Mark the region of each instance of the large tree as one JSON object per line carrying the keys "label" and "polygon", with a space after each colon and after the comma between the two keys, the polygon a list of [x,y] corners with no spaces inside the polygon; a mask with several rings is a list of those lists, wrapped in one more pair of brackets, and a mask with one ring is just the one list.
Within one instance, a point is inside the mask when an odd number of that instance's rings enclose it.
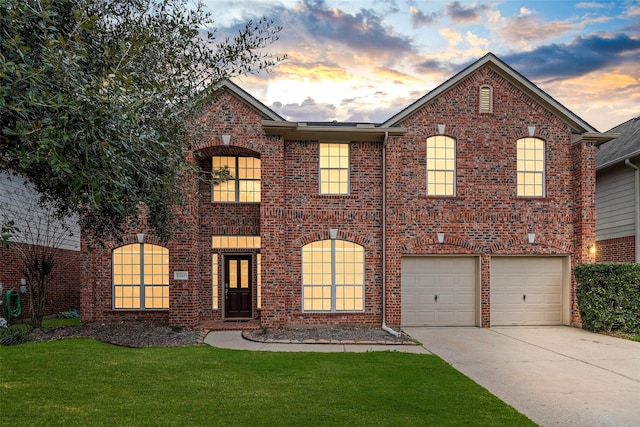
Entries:
{"label": "large tree", "polygon": [[180,202],[174,188],[189,167],[183,157],[198,133],[191,127],[204,99],[223,80],[240,74],[269,69],[282,59],[263,52],[262,48],[276,40],[280,29],[267,19],[247,23],[234,37],[217,41],[214,33],[206,31],[212,21],[202,4],[194,5],[186,0],[0,0],[0,169],[21,175],[31,182],[47,202],[52,203],[59,217],[77,213],[84,231],[99,239],[118,235],[132,218],[137,218],[139,207],[145,205],[150,213],[149,223],[160,237],[168,237],[171,207]]}

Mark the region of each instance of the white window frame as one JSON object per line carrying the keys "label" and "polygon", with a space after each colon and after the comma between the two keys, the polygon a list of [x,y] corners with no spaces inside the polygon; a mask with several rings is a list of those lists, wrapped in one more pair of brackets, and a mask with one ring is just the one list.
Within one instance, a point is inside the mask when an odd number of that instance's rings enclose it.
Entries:
{"label": "white window frame", "polygon": [[[170,301],[169,276],[169,250],[162,246],[145,243],[131,243],[133,244],[124,245],[114,249],[111,254],[112,260],[112,306],[113,310],[134,310],[138,311],[161,310],[168,310]],[[139,276],[139,283],[116,283],[116,254],[118,251],[133,246],[138,246],[139,250],[138,254],[139,260],[139,265],[135,264],[139,267],[139,271],[135,276]],[[144,277],[157,276],[157,274],[145,275],[145,248],[161,248],[163,257],[161,265],[165,271],[162,272],[163,283],[147,283]],[[116,301],[117,287],[122,288],[122,291],[127,288],[134,289],[139,288],[139,307],[116,307]],[[146,294],[147,288],[166,288],[166,307],[146,307]],[[119,268],[123,268],[126,264],[121,263]],[[128,274],[123,274],[124,278]],[[134,276],[132,273],[128,276]],[[133,266],[134,264],[127,264]]]}
{"label": "white window frame", "polygon": [[[233,173],[226,177],[219,177],[213,176],[211,199],[212,203],[260,203],[261,199],[261,159],[258,157],[230,155],[218,155],[212,156],[211,163],[213,169],[213,159],[216,158],[226,157],[234,160],[233,170],[236,176],[233,176]],[[260,162],[260,178],[243,178],[239,177],[240,173],[239,163],[242,158],[254,159]],[[234,186],[234,200],[215,200],[215,186],[228,181],[232,181]],[[259,190],[248,194],[258,194],[258,201],[240,201],[242,192],[241,187],[243,182],[247,182],[258,183]],[[211,171],[215,176],[216,169]]]}
{"label": "white window frame", "polygon": [[[546,141],[540,138],[534,137],[525,137],[517,139],[516,144],[517,157],[516,170],[517,175],[516,182],[516,193],[519,198],[544,198],[546,194]],[[536,194],[532,195],[524,193],[521,194],[521,186],[527,186],[536,188],[540,185],[540,194]],[[524,144],[534,141],[542,144],[542,149],[533,149],[525,147],[521,149],[518,147],[521,141]],[[527,184],[520,181],[526,177],[534,177],[534,181],[536,176],[540,177],[541,184]],[[523,150],[530,152],[534,152],[534,160],[527,157],[520,157]],[[536,163],[541,163],[541,171],[536,167]],[[536,151],[541,155],[539,160],[537,156]],[[533,170],[529,167],[533,165]]]}
{"label": "white window frame", "polygon": [[[317,313],[325,313],[329,312],[336,313],[365,312],[365,262],[366,264],[364,247],[358,244],[344,240],[331,239],[312,242],[302,247],[302,273],[303,277],[302,284],[302,312]],[[359,274],[362,279],[361,283],[338,283],[338,275],[336,258],[336,248],[337,242],[347,243],[358,249],[362,257],[362,269],[361,273],[348,273],[353,275]],[[306,278],[315,273],[307,271],[309,267],[313,268],[313,264],[306,263],[304,259],[305,255],[305,249],[318,244],[323,245],[330,241],[330,274],[328,274],[324,271],[314,274],[330,275],[330,282],[321,284],[315,283],[308,283]],[[360,287],[362,296],[361,301],[362,309],[337,309],[337,289],[340,287],[350,287],[348,286]],[[321,288],[330,287],[330,309],[305,309],[305,289]]]}
{"label": "white window frame", "polygon": [[[445,135],[434,135],[426,139],[426,192],[427,196],[440,197],[455,197],[457,193],[457,151],[456,153],[457,145],[457,141],[452,137]],[[453,161],[453,168],[429,168],[430,161],[429,154],[430,149],[429,145],[431,141],[436,141],[440,138],[443,138],[453,143],[453,159],[444,158],[445,161]],[[437,173],[453,174],[452,183],[452,189],[451,193],[446,192],[442,193],[429,191],[430,181],[429,177],[430,173],[439,174]],[[434,185],[440,184],[442,183],[434,183]],[[446,183],[443,185],[450,185]]]}
{"label": "white window frame", "polygon": [[[350,179],[351,169],[350,164],[351,148],[349,143],[339,142],[322,142],[319,144],[318,157],[318,182],[319,188],[318,190],[320,195],[350,195]],[[346,147],[347,153],[346,157],[347,167],[330,167],[332,166],[323,167],[323,157],[321,153],[323,148],[329,146],[340,146],[341,149]],[[347,176],[346,187],[347,187],[345,192],[332,192],[327,189],[327,192],[323,191],[323,185],[325,185],[325,181],[323,179],[323,171],[327,171],[329,173],[333,171],[343,171],[346,170]]]}

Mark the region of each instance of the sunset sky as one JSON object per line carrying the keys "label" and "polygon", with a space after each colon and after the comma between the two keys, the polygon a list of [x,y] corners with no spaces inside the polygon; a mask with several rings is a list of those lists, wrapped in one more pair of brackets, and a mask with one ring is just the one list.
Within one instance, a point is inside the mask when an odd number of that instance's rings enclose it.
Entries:
{"label": "sunset sky", "polygon": [[274,69],[274,73],[239,77],[233,81],[286,119],[293,121],[349,121],[381,123],[455,74],[468,64],[491,52],[521,73],[562,104],[601,132],[640,114],[640,0],[597,1],[485,0],[476,1],[390,0],[246,0],[205,0],[220,35],[233,34],[249,20],[262,16],[270,17],[283,28],[278,41],[268,47],[268,51],[278,55],[287,54],[288,58]]}

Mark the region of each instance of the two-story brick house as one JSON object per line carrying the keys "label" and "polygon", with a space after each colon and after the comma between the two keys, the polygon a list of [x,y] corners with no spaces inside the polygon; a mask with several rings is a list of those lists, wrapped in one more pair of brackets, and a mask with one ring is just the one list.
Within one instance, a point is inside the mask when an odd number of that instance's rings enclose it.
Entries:
{"label": "two-story brick house", "polygon": [[135,319],[167,320],[172,324],[224,329],[330,324],[371,325],[387,329],[413,325],[487,326],[494,325],[557,325],[578,322],[572,270],[576,264],[595,260],[589,249],[595,244],[595,149],[608,139],[493,55],[489,53],[382,124],[330,123],[299,123],[287,121],[229,81],[215,94],[202,118],[207,139],[188,156],[203,172],[185,186],[186,205],[176,211],[182,226],[170,242],[160,242],[145,228],[133,230],[123,243],[107,245],[104,249],[85,250],[81,313],[84,320]]}

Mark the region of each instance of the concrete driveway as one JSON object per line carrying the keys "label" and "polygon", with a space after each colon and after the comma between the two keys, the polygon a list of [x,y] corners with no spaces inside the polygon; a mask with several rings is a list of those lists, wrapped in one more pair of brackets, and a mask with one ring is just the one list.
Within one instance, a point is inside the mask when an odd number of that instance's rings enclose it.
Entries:
{"label": "concrete driveway", "polygon": [[495,327],[490,329],[472,328],[445,328],[407,327],[403,331],[421,342],[426,349],[444,359],[460,371],[537,423],[544,426],[640,426],[640,343],[606,336],[570,327]]}

